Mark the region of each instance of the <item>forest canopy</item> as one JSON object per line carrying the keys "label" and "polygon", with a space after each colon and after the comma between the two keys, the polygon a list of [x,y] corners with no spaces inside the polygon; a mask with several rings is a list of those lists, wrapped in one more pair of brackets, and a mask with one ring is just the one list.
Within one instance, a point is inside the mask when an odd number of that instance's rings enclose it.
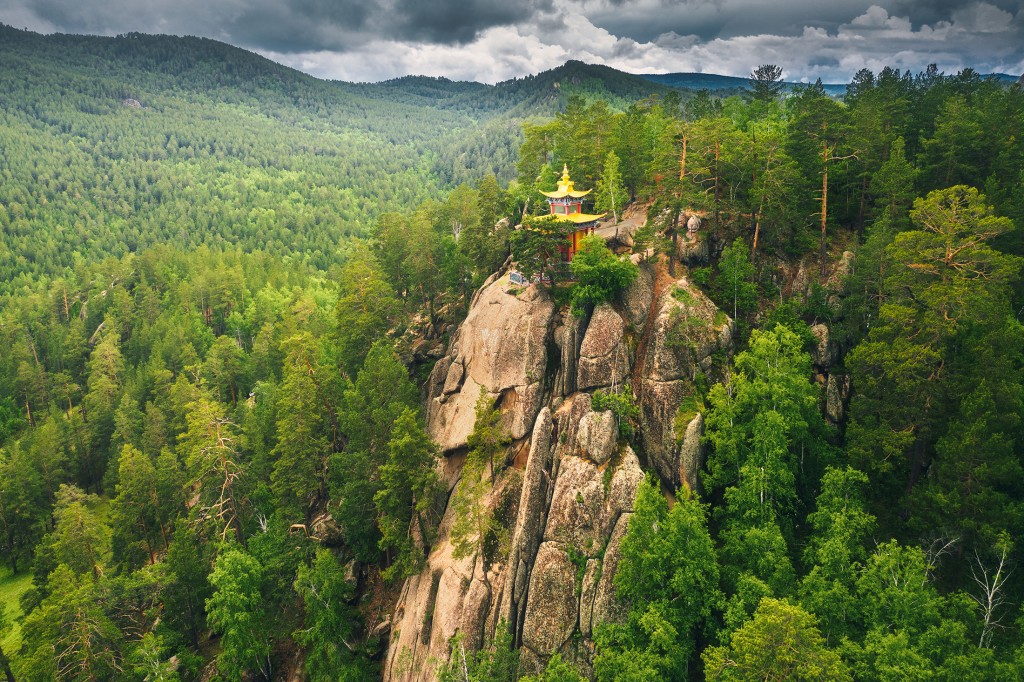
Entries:
{"label": "forest canopy", "polygon": [[[273,679],[300,660],[311,680],[373,679],[385,649],[383,602],[424,566],[449,498],[423,408],[423,384],[472,303],[474,291],[514,255],[563,164],[613,212],[644,210],[649,220],[619,256],[589,237],[565,280],[535,285],[584,320],[598,305],[616,305],[644,267],[689,277],[736,325],[720,383],[700,375],[680,416],[703,415],[708,458],[700,488],[672,490],[652,472],[639,488],[614,579],[624,618],[595,629],[592,671],[556,653],[538,679],[1013,679],[1024,667],[1022,536],[1024,532],[1024,286],[1024,93],[972,73],[860,71],[839,100],[817,83],[791,91],[777,87],[775,69],[757,69],[749,97],[642,88],[631,76],[592,70],[552,103],[550,74],[496,87],[412,79],[379,85],[325,84],[210,41],[137,36],[103,39],[36,36],[0,26],[0,560],[0,670],[17,680],[193,680],[212,663],[223,680]],[[507,537],[479,501],[516,457],[495,403],[480,399],[465,465],[473,480],[455,496],[460,552],[499,555]],[[454,640],[441,679],[514,680],[519,646],[508,628],[476,653]],[[642,419],[632,392],[595,393],[619,421],[619,438],[637,447]],[[699,263],[680,256],[686,217],[698,215],[709,254]],[[833,374],[848,383],[841,415],[828,392]],[[798,291],[779,272],[803,272],[808,286]]]}

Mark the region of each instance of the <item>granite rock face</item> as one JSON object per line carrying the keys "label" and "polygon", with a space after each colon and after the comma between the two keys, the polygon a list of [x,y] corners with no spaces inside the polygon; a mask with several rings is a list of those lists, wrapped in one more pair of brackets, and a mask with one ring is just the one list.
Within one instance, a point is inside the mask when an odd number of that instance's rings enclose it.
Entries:
{"label": "granite rock face", "polygon": [[655,303],[659,308],[641,361],[643,370],[634,387],[641,407],[641,435],[647,460],[665,482],[677,487],[686,482],[695,483],[699,475],[699,458],[691,459],[689,467],[680,466],[680,448],[689,422],[680,425],[681,431],[677,433],[677,416],[683,401],[694,393],[694,383],[699,373],[711,381],[720,375],[732,347],[733,321],[693,285],[683,278],[670,284]]}
{"label": "granite rock face", "polygon": [[[555,651],[584,670],[592,669],[594,625],[625,617],[625,608],[615,596],[613,579],[638,487],[645,477],[641,462],[670,486],[699,486],[703,418],[698,414],[675,430],[680,405],[693,391],[695,372],[717,373],[731,346],[732,322],[684,279],[676,280],[644,263],[638,280],[616,303],[599,305],[588,320],[556,308],[549,293],[535,286],[516,291],[505,277],[492,278],[475,296],[469,314],[435,367],[427,386],[427,428],[446,454],[443,476],[453,491],[422,573],[406,580],[392,618],[383,679],[399,681],[435,680],[438,661],[448,660],[451,636],[461,631],[466,647],[478,648],[492,641],[499,627],[508,628],[521,652],[522,673],[539,672]],[[496,401],[517,454],[499,474],[484,501],[506,538],[497,550],[457,558],[450,538],[454,514],[451,503],[460,493],[459,476],[481,389]],[[591,391],[631,388],[641,408],[634,442],[643,448],[639,456],[620,436],[618,418],[610,410],[594,411]]]}
{"label": "granite rock face", "polygon": [[427,418],[428,430],[444,451],[464,447],[473,426],[476,402],[482,389],[495,398],[501,408],[505,423],[513,438],[522,438],[529,434],[541,406],[542,385],[548,361],[545,345],[554,311],[554,303],[544,289],[533,286],[516,295],[511,292],[507,278],[499,278],[483,287],[476,295],[467,317],[451,344],[445,357],[436,364],[428,385]]}
{"label": "granite rock face", "polygon": [[628,353],[623,341],[625,329],[625,321],[609,304],[604,303],[597,306],[592,315],[580,348],[576,389],[583,390],[620,385],[629,378],[629,362]]}

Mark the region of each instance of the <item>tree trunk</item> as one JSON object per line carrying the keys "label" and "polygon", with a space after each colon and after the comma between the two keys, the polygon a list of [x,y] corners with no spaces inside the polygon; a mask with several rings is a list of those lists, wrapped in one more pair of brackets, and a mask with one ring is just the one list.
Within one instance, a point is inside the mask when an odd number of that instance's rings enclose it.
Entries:
{"label": "tree trunk", "polygon": [[755,259],[757,249],[761,219],[761,210],[760,207],[756,216],[751,254],[751,262],[753,263]]}
{"label": "tree trunk", "polygon": [[8,657],[0,646],[0,665],[6,677],[7,682],[16,682]]}
{"label": "tree trunk", "polygon": [[679,177],[680,181],[684,180],[686,172],[686,167],[687,145],[688,140],[685,135],[682,139],[682,149],[680,167],[680,175]]}
{"label": "tree trunk", "polygon": [[716,137],[715,144],[715,170],[714,193],[714,218],[716,231],[720,226],[720,143]]}
{"label": "tree trunk", "polygon": [[858,223],[858,236],[862,241],[864,234],[864,229],[866,210],[866,200],[868,189],[868,176],[865,174],[862,179]]}
{"label": "tree trunk", "polygon": [[675,263],[678,250],[678,237],[677,233],[680,208],[676,206],[670,229],[672,248],[671,252],[669,255],[669,268],[670,276],[676,277],[676,270]]}
{"label": "tree trunk", "polygon": [[828,174],[828,144],[826,140],[823,144],[823,158],[821,212],[820,262],[820,273],[822,278],[826,278],[827,270],[826,232],[827,218]]}

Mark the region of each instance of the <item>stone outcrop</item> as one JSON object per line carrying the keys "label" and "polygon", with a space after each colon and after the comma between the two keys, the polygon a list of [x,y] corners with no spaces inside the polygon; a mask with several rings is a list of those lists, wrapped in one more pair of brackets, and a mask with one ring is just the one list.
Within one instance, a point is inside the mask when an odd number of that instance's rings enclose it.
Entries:
{"label": "stone outcrop", "polygon": [[677,254],[680,262],[690,267],[698,267],[706,265],[710,262],[711,254],[710,246],[708,240],[696,232],[683,234],[678,237]]}
{"label": "stone outcrop", "polygon": [[700,477],[696,474],[703,469],[705,461],[705,450],[702,440],[704,433],[704,419],[702,413],[697,413],[688,423],[682,436],[679,448],[679,476],[681,483],[690,489],[699,492],[703,492]]}
{"label": "stone outcrop", "polygon": [[[696,372],[718,376],[731,344],[732,322],[695,288],[645,263],[636,283],[615,303],[598,306],[588,320],[556,308],[549,294],[535,285],[516,292],[505,277],[494,277],[476,295],[466,319],[435,366],[427,386],[427,429],[446,454],[441,473],[452,493],[423,571],[405,582],[392,618],[383,679],[396,681],[435,680],[438,662],[448,660],[451,636],[461,632],[466,648],[485,646],[500,628],[508,628],[520,650],[523,674],[541,671],[554,651],[585,671],[592,668],[594,625],[625,617],[625,607],[616,599],[613,580],[644,465],[657,471],[668,486],[698,486],[703,457],[703,417],[697,413],[676,428],[681,403],[692,394]],[[512,452],[484,501],[505,540],[488,549],[457,558],[451,539],[453,516],[451,501],[461,495],[459,476],[481,389],[501,407],[505,427],[513,439]],[[640,404],[639,432],[633,442],[643,446],[640,456],[620,438],[618,420],[611,411],[594,411],[591,390],[631,387]]]}
{"label": "stone outcrop", "polygon": [[501,408],[505,424],[514,439],[527,436],[541,407],[542,385],[548,361],[545,345],[555,305],[543,288],[532,286],[517,294],[513,294],[506,276],[485,285],[475,297],[468,316],[449,348],[448,354],[436,364],[428,384],[427,421],[429,431],[444,451],[463,447],[473,427],[475,407],[481,388],[496,399]]}
{"label": "stone outcrop", "polygon": [[637,279],[623,292],[622,302],[628,322],[638,331],[642,330],[647,321],[654,295],[654,272],[649,263],[642,263],[639,268]]}
{"label": "stone outcrop", "polygon": [[597,306],[592,315],[579,351],[578,373],[576,387],[579,391],[622,384],[629,376],[629,359],[623,340],[625,329],[625,323],[621,316],[606,302]]}
{"label": "stone outcrop", "polygon": [[[684,278],[673,283],[663,291],[658,302],[659,310],[651,328],[643,360],[643,372],[636,387],[641,409],[641,434],[648,461],[665,481],[677,487],[687,481],[696,482],[700,469],[681,467],[680,442],[686,433],[676,433],[676,417],[683,400],[692,395],[698,372],[712,381],[721,371],[721,365],[732,346],[733,324],[731,319],[717,308],[710,300]],[[721,352],[721,360],[717,367],[713,354]],[[696,466],[700,463],[693,459],[688,466]]]}
{"label": "stone outcrop", "polygon": [[841,376],[833,373],[828,376],[826,387],[826,400],[825,411],[826,415],[830,421],[837,424],[842,422],[845,416],[846,405],[849,398],[850,383],[849,376]]}
{"label": "stone outcrop", "polygon": [[811,326],[810,330],[816,340],[816,346],[813,359],[816,366],[821,369],[826,370],[833,365],[838,354],[835,344],[832,340],[829,327],[822,323]]}
{"label": "stone outcrop", "polygon": [[618,429],[614,415],[609,411],[587,413],[580,421],[577,436],[577,441],[583,453],[590,459],[599,465],[603,464],[609,460],[615,448],[618,435]]}

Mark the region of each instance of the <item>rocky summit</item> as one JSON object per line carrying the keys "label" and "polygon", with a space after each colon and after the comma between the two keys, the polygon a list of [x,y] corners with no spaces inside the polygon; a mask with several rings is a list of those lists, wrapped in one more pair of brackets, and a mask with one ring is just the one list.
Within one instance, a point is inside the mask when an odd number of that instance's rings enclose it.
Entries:
{"label": "rocky summit", "polygon": [[[427,386],[428,431],[445,451],[449,500],[454,499],[462,482],[460,465],[474,422],[474,406],[482,390],[496,402],[513,443],[506,464],[487,496],[487,505],[507,528],[508,542],[496,552],[455,559],[449,535],[455,519],[449,503],[423,572],[406,580],[394,614],[384,680],[433,680],[437,661],[447,661],[452,637],[462,632],[465,647],[477,649],[493,640],[498,627],[508,627],[521,651],[522,671],[541,671],[555,651],[585,670],[590,668],[594,649],[593,625],[625,616],[611,584],[644,465],[655,470],[668,488],[700,485],[702,416],[698,413],[682,424],[676,419],[681,403],[692,394],[697,371],[720,376],[732,348],[733,321],[684,278],[672,279],[663,267],[643,262],[638,279],[622,296],[622,304],[599,304],[588,317],[578,317],[556,305],[548,288],[513,286],[506,271],[497,273],[475,294],[469,313],[440,361],[436,363]],[[641,454],[624,443],[613,411],[593,409],[593,392],[632,390],[640,407],[638,431]],[[686,342],[674,340],[683,332]]]}

